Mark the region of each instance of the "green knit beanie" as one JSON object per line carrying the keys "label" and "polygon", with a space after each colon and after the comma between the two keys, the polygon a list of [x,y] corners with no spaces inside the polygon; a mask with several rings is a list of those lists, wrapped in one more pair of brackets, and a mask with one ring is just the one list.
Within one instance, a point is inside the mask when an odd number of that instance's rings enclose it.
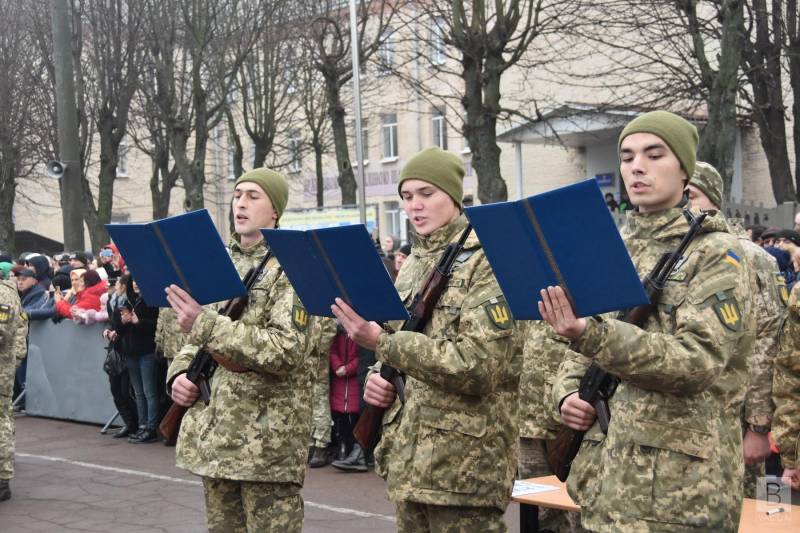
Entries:
{"label": "green knit beanie", "polygon": [[399,194],[403,181],[410,179],[417,179],[431,183],[449,195],[459,207],[463,207],[463,182],[465,171],[463,161],[458,156],[437,147],[431,147],[420,152],[410,159],[401,170],[398,188]]}
{"label": "green knit beanie", "polygon": [[618,152],[625,137],[635,133],[649,133],[657,136],[663,140],[670,148],[680,162],[690,181],[694,173],[698,140],[698,133],[696,127],[684,119],[672,113],[664,111],[654,111],[639,116],[633,120],[623,129],[618,142]]}
{"label": "green knit beanie", "polygon": [[235,186],[243,182],[253,182],[260,186],[269,197],[278,216],[279,219],[288,203],[289,190],[287,181],[284,176],[272,170],[265,168],[257,168],[249,171],[240,176],[236,181]]}
{"label": "green knit beanie", "polygon": [[722,206],[723,184],[723,179],[716,169],[711,165],[701,161],[696,161],[695,171],[691,179],[691,184],[704,192],[714,206],[720,209]]}

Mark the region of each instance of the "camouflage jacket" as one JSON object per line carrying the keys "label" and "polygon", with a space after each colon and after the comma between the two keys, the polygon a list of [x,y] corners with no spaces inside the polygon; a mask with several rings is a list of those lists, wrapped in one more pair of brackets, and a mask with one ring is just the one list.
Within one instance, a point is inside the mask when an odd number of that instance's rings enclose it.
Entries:
{"label": "camouflage jacket", "polygon": [[743,418],[746,423],[757,426],[770,426],[774,405],[772,399],[773,367],[778,347],[778,339],[781,327],[785,318],[788,295],[783,277],[779,272],[776,259],[759,246],[751,241],[738,221],[729,221],[733,233],[738,236],[743,249],[746,262],[752,273],[751,278],[753,309],[756,325],[754,348],[749,360],[750,378],[744,403]]}
{"label": "camouflage jacket", "polygon": [[[682,259],[673,270],[652,315],[642,329],[608,317],[589,318],[586,330],[571,346],[583,356],[567,357],[554,384],[554,399],[558,406],[565,396],[577,390],[578,383],[591,359],[622,379],[610,403],[611,423],[606,437],[596,423],[587,433],[568,480],[568,491],[582,507],[582,524],[593,531],[736,531],[741,507],[743,466],[741,444],[740,412],[747,382],[747,358],[752,346],[754,324],[750,313],[749,274],[742,261],[743,253],[737,239],[728,233],[722,216],[710,216]],[[648,274],[662,253],[674,250],[689,228],[679,208],[650,214],[631,213],[622,234],[640,277]]]}
{"label": "camouflage jacket", "polygon": [[[16,284],[12,281],[6,280],[0,280],[0,396],[10,399],[13,393],[14,377],[16,368],[26,353],[27,321],[24,316]],[[0,408],[10,408],[10,400],[6,406],[0,401]]]}
{"label": "camouflage jacket", "polygon": [[175,312],[172,308],[161,308],[159,314],[156,328],[155,339],[156,345],[161,351],[166,359],[170,360],[174,359],[186,343],[186,336],[177,324],[177,316]]}
{"label": "camouflage jacket", "polygon": [[553,383],[561,363],[569,351],[569,341],[558,335],[545,321],[526,321],[520,328],[520,336],[524,337],[522,371],[519,387],[519,402],[520,436],[535,439],[554,439],[560,427],[560,420],[550,401]]}
{"label": "camouflage jacket", "polygon": [[[183,419],[176,450],[177,465],[201,476],[248,481],[284,482],[303,485],[310,421],[311,374],[305,367],[307,317],[277,261],[273,258],[251,291],[249,303],[240,319],[234,322],[217,313],[215,306],[207,306],[196,320],[184,346],[168,369],[168,384],[178,374],[185,371],[199,346],[252,370],[245,372],[232,372],[219,365],[212,379],[210,405],[197,401]],[[262,259],[267,251],[263,242],[244,250],[234,236],[231,242],[232,258],[241,276]]]}
{"label": "camouflage jacket", "polygon": [[778,446],[783,464],[787,468],[795,469],[800,468],[800,282],[793,287],[790,297],[788,315],[782,332],[779,351],[776,359],[773,389],[773,396],[776,407],[772,424],[772,435]]}
{"label": "camouflage jacket", "polygon": [[[445,290],[442,294],[423,333],[402,332],[380,334],[376,351],[376,359],[396,367],[406,375],[406,404],[401,406],[398,399],[384,417],[384,433],[376,452],[377,471],[387,480],[389,498],[394,501],[413,501],[427,504],[496,507],[504,510],[509,501],[518,450],[517,396],[521,360],[513,345],[514,320],[474,233],[468,240]],[[411,254],[398,275],[395,286],[407,305],[450,242],[455,242],[466,227],[466,218],[462,217],[426,237],[415,237]],[[402,324],[391,324],[397,330]]]}

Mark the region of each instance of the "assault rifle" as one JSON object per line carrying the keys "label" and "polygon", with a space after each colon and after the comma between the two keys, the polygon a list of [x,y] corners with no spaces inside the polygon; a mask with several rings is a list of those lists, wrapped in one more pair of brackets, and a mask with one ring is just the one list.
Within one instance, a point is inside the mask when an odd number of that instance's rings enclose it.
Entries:
{"label": "assault rifle", "polygon": [[[210,381],[219,363],[227,367],[234,367],[239,366],[219,356],[212,355],[202,346],[194,356],[186,372],[186,376],[189,381],[198,386],[200,393],[200,397],[207,406],[210,401]],[[240,318],[249,301],[250,291],[259,279],[271,256],[271,250],[266,255],[256,267],[250,267],[243,280],[246,290],[245,295],[228,300],[224,306],[219,310],[219,314],[230,318],[233,322]],[[161,421],[159,428],[163,442],[167,446],[174,446],[177,440],[182,419],[190,407],[182,406],[174,402]]]}
{"label": "assault rifle", "polygon": [[[463,250],[464,245],[472,229],[471,225],[468,225],[457,242],[449,244],[440,258],[435,267],[428,275],[421,287],[412,300],[409,310],[410,318],[404,322],[401,331],[423,332],[431,317],[435,306],[444,291],[451,276],[456,260]],[[360,416],[353,432],[355,438],[365,452],[373,451],[379,439],[379,431],[386,408],[379,407],[368,404]],[[380,376],[394,385],[398,396],[402,403],[405,403],[404,384],[403,378],[397,369],[382,363],[380,371]]]}
{"label": "assault rifle", "polygon": [[[621,313],[620,319],[641,328],[654,311],[669,276],[676,265],[684,255],[689,245],[697,235],[707,214],[703,213],[696,217],[687,208],[682,212],[689,225],[689,230],[675,251],[664,253],[643,282],[649,303],[629,309]],[[607,435],[610,416],[608,402],[613,395],[620,379],[599,367],[596,363],[592,363],[580,381],[578,393],[580,399],[592,405],[597,413],[597,419],[603,433]],[[571,465],[579,450],[585,433],[562,425],[554,441],[547,448],[546,460],[552,472],[563,482],[567,479]]]}

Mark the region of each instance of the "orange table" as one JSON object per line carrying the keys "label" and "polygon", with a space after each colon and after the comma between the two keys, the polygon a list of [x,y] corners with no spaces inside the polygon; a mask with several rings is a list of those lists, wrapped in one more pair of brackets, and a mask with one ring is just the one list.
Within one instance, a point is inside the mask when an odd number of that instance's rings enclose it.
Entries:
{"label": "orange table", "polygon": [[[538,530],[538,512],[531,512],[534,507],[543,507],[560,509],[579,512],[580,508],[567,493],[565,485],[554,476],[548,476],[524,480],[529,482],[554,486],[558,486],[559,490],[519,496],[511,499],[520,504],[520,533],[527,533]],[[743,502],[739,533],[800,533],[800,506],[792,505],[781,505],[787,511],[769,516],[765,512],[757,509],[757,500],[746,498]]]}

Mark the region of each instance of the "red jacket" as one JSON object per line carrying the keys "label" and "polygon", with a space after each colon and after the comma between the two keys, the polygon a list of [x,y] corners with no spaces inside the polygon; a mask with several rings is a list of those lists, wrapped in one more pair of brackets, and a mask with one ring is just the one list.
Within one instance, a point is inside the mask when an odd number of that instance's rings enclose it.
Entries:
{"label": "red jacket", "polygon": [[[331,346],[330,351],[331,384],[330,389],[330,405],[332,411],[342,413],[359,413],[360,387],[357,377],[359,359],[357,345],[344,333],[338,333]],[[342,378],[336,375],[336,369],[345,366],[345,374]]]}
{"label": "red jacket", "polygon": [[75,300],[73,304],[63,299],[56,303],[56,312],[60,315],[66,318],[72,318],[71,309],[73,305],[81,309],[93,309],[97,311],[101,310],[101,305],[100,296],[107,291],[107,282],[101,281],[93,286],[84,289],[76,294]]}

